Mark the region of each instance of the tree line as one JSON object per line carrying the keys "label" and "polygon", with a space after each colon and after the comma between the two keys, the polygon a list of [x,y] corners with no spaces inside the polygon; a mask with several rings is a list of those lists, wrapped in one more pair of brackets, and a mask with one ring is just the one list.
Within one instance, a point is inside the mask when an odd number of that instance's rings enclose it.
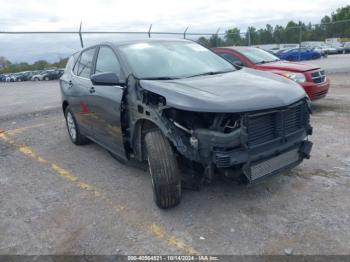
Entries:
{"label": "tree line", "polygon": [[254,45],[269,44],[292,43],[299,43],[299,41],[323,41],[327,38],[337,37],[346,39],[346,41],[350,41],[350,21],[340,22],[341,20],[350,20],[350,5],[338,9],[329,16],[327,15],[320,20],[320,24],[312,25],[310,22],[308,23],[289,21],[285,27],[280,25],[273,26],[268,23],[264,28],[258,29],[254,27],[248,27],[247,31],[243,32],[238,28],[235,27],[226,31],[223,37],[216,35],[209,37],[211,38],[201,37],[197,41],[208,47],[240,45]]}
{"label": "tree line", "polygon": [[17,63],[12,63],[4,57],[0,56],[0,73],[14,73],[18,72],[29,71],[42,70],[50,68],[64,68],[66,65],[68,58],[62,58],[58,61],[54,63],[50,63],[44,60],[39,60],[31,64],[25,62]]}

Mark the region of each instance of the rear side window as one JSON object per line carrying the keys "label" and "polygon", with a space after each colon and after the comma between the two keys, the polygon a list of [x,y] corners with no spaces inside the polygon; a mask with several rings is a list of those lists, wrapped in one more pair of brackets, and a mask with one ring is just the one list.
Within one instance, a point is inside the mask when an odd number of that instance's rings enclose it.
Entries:
{"label": "rear side window", "polygon": [[86,78],[89,78],[91,73],[93,59],[95,51],[95,48],[91,48],[83,52],[82,53],[74,68],[74,73],[78,76]]}
{"label": "rear side window", "polygon": [[120,75],[121,68],[120,64],[115,54],[111,48],[107,47],[101,47],[98,53],[98,54],[96,62],[96,68],[95,73],[115,73],[120,79],[121,73]]}
{"label": "rear side window", "polygon": [[70,72],[72,69],[76,60],[77,56],[77,54],[73,54],[68,60],[65,68],[65,72]]}

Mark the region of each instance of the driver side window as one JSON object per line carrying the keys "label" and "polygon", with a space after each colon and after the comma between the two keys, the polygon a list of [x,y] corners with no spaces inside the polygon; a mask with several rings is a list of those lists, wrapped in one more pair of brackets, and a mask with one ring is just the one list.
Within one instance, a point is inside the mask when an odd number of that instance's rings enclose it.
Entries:
{"label": "driver side window", "polygon": [[102,46],[99,50],[96,62],[96,66],[95,73],[114,73],[119,77],[117,78],[121,78],[121,67],[119,62],[115,54],[112,49],[108,47]]}

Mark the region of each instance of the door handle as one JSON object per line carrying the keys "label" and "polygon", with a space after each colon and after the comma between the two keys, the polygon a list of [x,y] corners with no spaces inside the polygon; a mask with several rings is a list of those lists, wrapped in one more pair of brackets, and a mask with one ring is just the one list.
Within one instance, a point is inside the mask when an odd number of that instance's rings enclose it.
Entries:
{"label": "door handle", "polygon": [[91,95],[92,94],[96,92],[95,91],[94,87],[91,87],[89,91]]}

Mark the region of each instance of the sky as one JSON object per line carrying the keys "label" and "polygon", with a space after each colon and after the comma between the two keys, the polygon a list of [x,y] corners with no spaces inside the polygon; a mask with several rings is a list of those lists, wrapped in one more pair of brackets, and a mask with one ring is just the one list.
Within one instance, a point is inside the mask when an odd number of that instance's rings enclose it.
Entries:
{"label": "sky", "polygon": [[[83,30],[106,31],[110,30],[119,31],[147,31],[151,23],[153,31],[183,32],[188,25],[188,32],[213,33],[219,28],[221,32],[233,27],[238,27],[244,32],[248,26],[263,27],[268,23],[272,25],[280,24],[284,25],[291,20],[318,23],[324,15],[328,15],[337,8],[348,5],[350,0],[315,0],[311,1],[299,0],[267,0],[263,1],[255,0],[182,0],[148,0],[144,1],[128,0],[94,0],[90,1],[56,0],[17,0],[13,1],[5,0],[0,0],[1,14],[0,19],[0,31],[67,30],[77,30],[82,20]],[[79,37],[75,35],[8,35],[0,34],[0,56],[4,56],[15,62],[23,61],[32,62],[38,59],[56,60],[80,49]],[[87,45],[102,41],[115,40],[136,37],[129,35],[105,35],[101,36],[92,35],[83,37]],[[145,37],[143,34],[137,37]]]}

